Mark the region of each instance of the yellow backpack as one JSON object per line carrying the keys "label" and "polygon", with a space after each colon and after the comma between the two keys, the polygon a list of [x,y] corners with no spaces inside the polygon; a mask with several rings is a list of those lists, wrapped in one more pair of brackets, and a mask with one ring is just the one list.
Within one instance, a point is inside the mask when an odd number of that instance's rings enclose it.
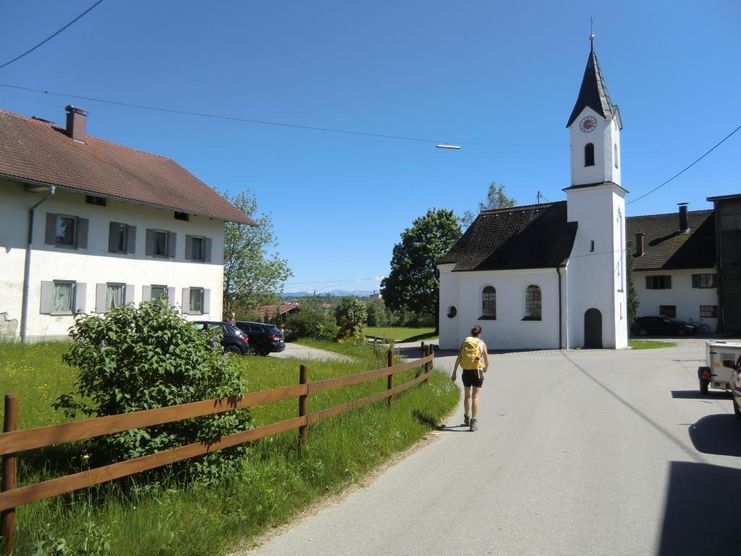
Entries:
{"label": "yellow backpack", "polygon": [[464,340],[461,351],[459,362],[460,367],[465,370],[475,370],[481,368],[482,364],[480,354],[480,339],[470,336]]}

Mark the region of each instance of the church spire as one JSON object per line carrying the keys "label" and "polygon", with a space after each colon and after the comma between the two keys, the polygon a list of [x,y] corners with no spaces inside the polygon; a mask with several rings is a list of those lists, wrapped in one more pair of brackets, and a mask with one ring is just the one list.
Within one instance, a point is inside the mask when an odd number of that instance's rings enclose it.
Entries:
{"label": "church spire", "polygon": [[579,94],[566,127],[570,126],[583,110],[584,108],[589,107],[607,120],[611,120],[616,115],[617,109],[611,102],[604,79],[602,75],[594,48],[594,33],[590,33],[590,51]]}

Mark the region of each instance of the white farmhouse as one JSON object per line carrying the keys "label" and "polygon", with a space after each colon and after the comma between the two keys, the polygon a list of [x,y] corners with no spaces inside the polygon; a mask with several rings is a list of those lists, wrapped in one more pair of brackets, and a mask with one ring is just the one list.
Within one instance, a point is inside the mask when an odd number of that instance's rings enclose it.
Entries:
{"label": "white farmhouse", "polygon": [[701,324],[708,332],[741,333],[741,193],[707,198],[715,204],[711,210],[688,211],[687,203],[679,203],[679,211],[674,213],[632,216],[627,219],[628,253],[633,268],[633,282],[639,301],[637,316],[666,316]]}
{"label": "white farmhouse", "polygon": [[567,201],[483,211],[446,256],[437,262],[440,273],[440,348],[456,350],[473,325],[478,322],[482,327],[482,338],[491,349],[530,349],[587,347],[620,349],[627,347],[627,308],[625,252],[625,189],[621,186],[620,143],[621,117],[616,105],[612,105],[592,44],[578,98],[567,124],[570,131],[571,157],[571,186],[566,188]]}
{"label": "white farmhouse", "polygon": [[66,127],[60,128],[49,122],[0,110],[0,334],[7,338],[34,341],[65,337],[76,313],[102,313],[123,303],[136,303],[164,296],[185,315],[214,320],[222,318],[224,222],[253,223],[247,216],[171,159],[117,145],[86,134],[86,112],[68,105]]}

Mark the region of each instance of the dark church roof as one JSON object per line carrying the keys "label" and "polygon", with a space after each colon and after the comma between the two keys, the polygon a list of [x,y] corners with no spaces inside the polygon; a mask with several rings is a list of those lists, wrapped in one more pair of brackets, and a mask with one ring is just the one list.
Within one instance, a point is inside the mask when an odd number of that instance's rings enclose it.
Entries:
{"label": "dark church roof", "polygon": [[564,266],[571,252],[577,228],[576,223],[567,223],[567,210],[566,201],[552,203],[483,211],[479,215],[449,252],[437,264],[455,263],[454,271],[501,270],[516,269],[551,268]]}
{"label": "dark church roof", "polygon": [[617,106],[613,105],[610,99],[604,78],[600,69],[596,54],[592,45],[589,56],[578,97],[566,127],[569,127],[582,111],[585,107],[589,107],[609,121],[618,114]]}
{"label": "dark church roof", "polygon": [[[715,215],[713,210],[687,212],[689,229],[687,233],[680,231],[678,213],[672,213],[630,217],[626,219],[626,227],[628,243],[628,255],[632,260],[634,270],[662,270],[704,268],[715,267],[716,255],[715,230]],[[640,232],[644,233],[644,254],[636,257],[636,234]]]}

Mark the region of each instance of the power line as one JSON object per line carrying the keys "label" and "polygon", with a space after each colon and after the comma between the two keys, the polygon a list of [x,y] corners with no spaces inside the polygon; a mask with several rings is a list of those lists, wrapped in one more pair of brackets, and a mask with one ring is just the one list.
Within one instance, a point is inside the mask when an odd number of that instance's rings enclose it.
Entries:
{"label": "power line", "polygon": [[[236,122],[260,125],[333,133],[412,142],[426,143],[435,145],[442,144],[451,144],[451,141],[443,141],[436,139],[377,133],[353,130],[262,120],[226,115],[168,108],[166,107],[146,105],[53,91],[9,84],[0,83],[0,87],[31,92],[46,95],[72,98],[92,102],[158,112]],[[559,144],[522,144],[471,142],[455,142],[456,145],[467,145],[508,147],[555,147],[562,148],[568,146]]]}
{"label": "power line", "polygon": [[28,50],[1,65],[0,68],[1,69],[24,57],[37,49],[53,38],[55,37],[68,28],[96,7],[103,2],[103,0],[99,0],[67,24],[45,39]]}
{"label": "power line", "polygon": [[741,124],[720,141],[694,161],[679,172],[661,184],[639,197],[630,201],[625,205],[631,204],[640,200],[648,196],[669,183],[693,166],[708,155],[737,132],[741,129]]}

